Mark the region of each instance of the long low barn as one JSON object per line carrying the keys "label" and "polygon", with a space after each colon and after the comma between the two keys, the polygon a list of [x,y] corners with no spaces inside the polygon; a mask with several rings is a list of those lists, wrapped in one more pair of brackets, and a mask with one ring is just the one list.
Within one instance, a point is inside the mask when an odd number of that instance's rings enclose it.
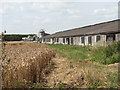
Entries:
{"label": "long low barn", "polygon": [[105,43],[111,43],[113,41],[119,41],[120,39],[120,33],[119,22],[120,20],[112,20],[114,21],[105,22],[93,25],[83,27],[79,28],[77,28],[73,29],[60,32],[55,33],[50,35],[45,36],[40,39],[41,41],[41,43],[58,44],[62,44],[75,45],[93,45],[91,46],[98,44],[103,46],[107,44]]}

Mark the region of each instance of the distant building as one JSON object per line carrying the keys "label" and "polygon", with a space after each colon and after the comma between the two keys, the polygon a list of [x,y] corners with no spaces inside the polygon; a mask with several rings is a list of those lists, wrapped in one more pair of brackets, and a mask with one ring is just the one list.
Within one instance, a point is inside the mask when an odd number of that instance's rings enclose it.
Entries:
{"label": "distant building", "polygon": [[47,35],[51,35],[47,33],[45,33],[45,32],[42,28],[41,30],[38,34],[37,36],[40,38],[41,38]]}
{"label": "distant building", "polygon": [[98,44],[104,46],[107,44],[105,43],[110,43],[114,41],[119,41],[120,39],[120,20],[112,20],[114,21],[105,22],[93,25],[83,27],[79,28],[77,28],[73,29],[60,32],[59,32],[49,35],[46,36],[44,31],[42,32],[40,32],[41,38],[40,36],[41,42],[41,43],[58,44],[76,45],[90,45],[92,46]]}
{"label": "distant building", "polygon": [[48,35],[51,35],[47,33],[45,33],[45,32],[42,28],[41,31],[38,33],[37,38],[38,36],[37,41],[41,43],[42,42],[42,38]]}
{"label": "distant building", "polygon": [[25,41],[35,41],[37,37],[38,36],[29,36],[27,37],[23,37],[22,40]]}

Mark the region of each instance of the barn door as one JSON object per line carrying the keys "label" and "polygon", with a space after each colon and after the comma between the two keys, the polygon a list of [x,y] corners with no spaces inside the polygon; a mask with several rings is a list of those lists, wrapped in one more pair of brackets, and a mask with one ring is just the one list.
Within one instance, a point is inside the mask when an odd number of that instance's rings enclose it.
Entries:
{"label": "barn door", "polygon": [[115,39],[115,34],[110,34],[106,36],[106,41],[109,43],[113,42]]}
{"label": "barn door", "polygon": [[69,38],[66,38],[67,43],[69,46],[70,42]]}

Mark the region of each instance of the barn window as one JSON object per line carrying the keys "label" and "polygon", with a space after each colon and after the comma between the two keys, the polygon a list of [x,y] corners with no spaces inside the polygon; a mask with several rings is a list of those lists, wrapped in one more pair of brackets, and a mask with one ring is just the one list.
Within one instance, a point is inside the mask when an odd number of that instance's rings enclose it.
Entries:
{"label": "barn window", "polygon": [[63,43],[65,43],[65,38],[63,38]]}
{"label": "barn window", "polygon": [[59,42],[59,38],[57,38],[57,42]]}
{"label": "barn window", "polygon": [[100,36],[98,36],[100,35],[96,36],[96,42],[100,41]]}
{"label": "barn window", "polygon": [[50,39],[46,39],[47,42],[50,42]]}
{"label": "barn window", "polygon": [[84,37],[82,35],[81,39],[81,43],[84,43]]}
{"label": "barn window", "polygon": [[56,39],[52,38],[52,42],[54,42],[54,40]]}
{"label": "barn window", "polygon": [[73,38],[71,38],[71,44],[73,44]]}
{"label": "barn window", "polygon": [[56,38],[54,38],[55,43],[56,42]]}
{"label": "barn window", "polygon": [[43,42],[45,42],[45,39],[43,39]]}
{"label": "barn window", "polygon": [[88,44],[91,44],[92,43],[92,39],[90,35],[88,38]]}
{"label": "barn window", "polygon": [[54,42],[58,42],[58,38],[54,38]]}

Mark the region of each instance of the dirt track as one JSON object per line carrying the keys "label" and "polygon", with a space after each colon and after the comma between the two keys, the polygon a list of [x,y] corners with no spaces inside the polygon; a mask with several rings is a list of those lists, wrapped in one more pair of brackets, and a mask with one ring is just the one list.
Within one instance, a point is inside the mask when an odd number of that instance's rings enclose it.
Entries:
{"label": "dirt track", "polygon": [[68,84],[69,85],[73,85],[71,84],[76,85],[81,81],[83,82],[81,85],[81,87],[83,83],[84,85],[84,82],[82,80],[83,77],[82,76],[81,69],[74,65],[71,69],[70,66],[70,62],[64,58],[62,58],[58,55],[57,54],[56,58],[53,59],[53,61],[55,64],[54,68],[55,67],[54,71],[50,73],[46,79],[47,79],[48,83],[49,86],[52,87],[56,87],[57,84],[61,82],[64,83]]}

